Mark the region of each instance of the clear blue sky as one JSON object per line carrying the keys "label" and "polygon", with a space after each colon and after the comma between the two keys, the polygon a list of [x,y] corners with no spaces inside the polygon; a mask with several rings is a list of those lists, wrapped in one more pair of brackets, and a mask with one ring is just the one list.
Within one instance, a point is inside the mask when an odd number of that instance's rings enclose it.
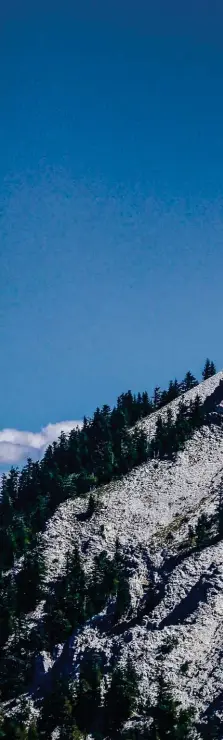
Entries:
{"label": "clear blue sky", "polygon": [[65,419],[75,419],[92,413],[96,405],[113,402],[122,390],[152,390],[155,383],[165,386],[173,374],[180,378],[189,367],[197,376],[208,353],[220,369],[223,364],[222,337],[223,232],[222,196],[223,178],[223,6],[221,1],[107,0],[80,2],[6,1],[0,8],[0,77],[1,99],[0,130],[0,321],[1,355],[0,369],[1,401],[0,426],[37,431],[42,426]]}

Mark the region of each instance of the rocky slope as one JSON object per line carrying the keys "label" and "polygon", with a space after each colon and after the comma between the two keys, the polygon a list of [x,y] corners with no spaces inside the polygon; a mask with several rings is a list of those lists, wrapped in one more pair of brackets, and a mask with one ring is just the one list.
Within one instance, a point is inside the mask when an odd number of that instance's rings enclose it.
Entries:
{"label": "rocky slope", "polygon": [[[219,426],[203,427],[186,445],[184,451],[178,454],[175,462],[151,460],[122,479],[102,487],[95,492],[96,510],[91,518],[85,521],[79,516],[86,508],[86,500],[81,498],[63,503],[51,519],[43,536],[48,582],[63,571],[67,554],[77,542],[86,570],[90,571],[93,559],[100,551],[106,551],[109,557],[113,556],[117,537],[125,557],[130,586],[132,605],[131,617],[116,628],[111,629],[106,609],[74,634],[65,645],[57,646],[53,657],[43,653],[38,667],[37,684],[48,680],[52,671],[75,675],[84,652],[89,647],[102,652],[108,665],[114,655],[123,663],[130,654],[138,672],[142,697],[155,696],[157,673],[162,664],[177,697],[184,705],[193,704],[199,718],[203,718],[213,711],[221,712],[223,705],[223,543],[215,541],[201,550],[179,546],[187,540],[189,525],[195,525],[201,513],[213,514],[217,510],[220,484],[223,474],[223,429]],[[218,385],[223,376],[222,372],[185,394],[184,399],[187,404],[198,393],[203,401]],[[166,407],[141,423],[151,439],[154,432],[157,415],[166,416]],[[156,589],[156,604],[151,611],[145,604],[150,586]],[[44,607],[42,603],[33,616],[33,621],[39,620]],[[178,399],[170,404],[174,414],[178,411]]]}

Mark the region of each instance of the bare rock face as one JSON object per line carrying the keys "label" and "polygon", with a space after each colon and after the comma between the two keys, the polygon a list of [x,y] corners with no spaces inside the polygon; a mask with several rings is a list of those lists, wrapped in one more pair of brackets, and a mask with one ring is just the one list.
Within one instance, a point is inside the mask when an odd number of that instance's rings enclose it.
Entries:
{"label": "bare rock face", "polygon": [[[217,510],[220,484],[223,474],[223,431],[221,425],[213,425],[197,431],[174,461],[149,461],[123,478],[97,490],[97,509],[91,518],[79,517],[84,507],[84,499],[69,500],[60,506],[48,524],[43,539],[48,570],[47,578],[48,582],[64,570],[67,552],[76,544],[81,552],[86,573],[90,571],[94,557],[104,550],[112,559],[118,537],[125,561],[131,596],[131,609],[129,615],[118,625],[111,625],[112,599],[106,606],[105,610],[76,631],[49,661],[44,657],[45,670],[40,666],[39,681],[45,680],[51,671],[73,676],[77,674],[82,657],[89,648],[101,653],[105,667],[109,666],[114,657],[124,664],[129,655],[138,671],[142,699],[155,697],[157,689],[157,674],[161,666],[172,685],[174,693],[184,706],[194,705],[199,719],[211,712],[222,710],[223,698],[223,543],[215,538],[200,549],[188,543],[189,527],[195,527],[201,513],[213,518]],[[203,401],[211,395],[223,377],[222,372],[185,394],[184,400],[187,404],[198,394]],[[154,433],[157,413],[140,423],[151,439]],[[169,405],[176,415],[179,400]],[[158,413],[165,417],[167,408]]]}

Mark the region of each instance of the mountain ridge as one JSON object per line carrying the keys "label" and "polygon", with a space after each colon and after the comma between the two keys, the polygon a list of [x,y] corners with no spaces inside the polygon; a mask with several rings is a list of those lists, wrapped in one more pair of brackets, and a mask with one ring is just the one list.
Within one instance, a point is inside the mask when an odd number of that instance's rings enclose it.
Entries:
{"label": "mountain ridge", "polygon": [[[190,523],[195,524],[202,511],[213,513],[216,509],[219,485],[223,468],[223,436],[219,427],[195,432],[193,439],[188,441],[183,452],[179,452],[175,462],[163,461],[150,461],[137,468],[122,479],[102,487],[101,504],[90,521],[77,523],[76,516],[83,508],[83,500],[62,504],[48,525],[44,538],[51,579],[55,574],[53,560],[58,575],[58,562],[53,559],[58,557],[61,566],[63,546],[61,541],[69,543],[71,528],[73,524],[72,537],[82,548],[87,542],[90,552],[86,551],[89,558],[92,550],[94,556],[106,548],[110,556],[114,553],[116,537],[124,549],[131,543],[132,558],[138,563],[131,582],[132,605],[143,597],[143,590],[148,578],[148,568],[145,563],[144,550],[158,578],[161,566],[172,550],[163,551],[163,536],[165,527],[174,531],[174,519],[189,517]],[[169,581],[171,609],[167,609],[168,592],[159,606],[155,607],[152,625],[151,616],[148,620],[149,626],[135,627],[130,643],[132,655],[134,646],[134,663],[145,676],[141,691],[145,693],[145,685],[156,670],[156,659],[151,657],[152,653],[156,654],[167,637],[181,634],[188,642],[188,648],[183,649],[182,645],[163,661],[166,675],[171,681],[177,696],[183,704],[195,703],[203,713],[207,708],[206,694],[201,698],[201,686],[195,679],[190,668],[187,676],[181,676],[177,680],[181,687],[175,685],[176,666],[180,667],[190,657],[193,640],[193,624],[186,626],[167,625],[167,614],[193,589],[198,589],[199,580],[206,577],[210,587],[207,592],[213,600],[214,615],[219,610],[223,615],[223,592],[216,591],[216,586],[211,586],[211,574],[214,567],[222,568],[219,578],[223,576],[223,543],[218,543],[197,556],[196,562],[194,555],[189,556],[183,566],[177,566],[180,577],[174,587]],[[69,644],[71,674],[83,651],[83,645],[100,650],[104,649],[107,655],[113,651],[109,641],[88,624],[80,632],[78,637],[70,637]],[[223,378],[223,371],[183,395],[187,403],[199,394],[202,401],[213,392]],[[216,617],[209,615],[209,604],[200,612],[197,600],[198,621],[204,619],[209,639],[213,639],[215,625],[223,640],[223,631]],[[169,406],[176,414],[180,399],[176,399],[165,407],[139,423],[151,438],[158,415],[165,416]],[[209,700],[222,685],[216,665],[209,691]],[[149,538],[157,539],[157,524],[162,529],[161,546],[152,542],[152,553]],[[146,653],[142,670],[137,642]],[[183,538],[188,525],[183,522],[177,536]],[[123,656],[126,660],[126,636],[123,642]],[[145,521],[150,511],[150,521],[145,532]],[[104,528],[102,541],[99,531],[102,524]],[[217,652],[215,658],[219,657],[219,651],[216,644],[213,649]],[[145,642],[149,642],[150,660]],[[177,486],[181,495],[175,496]],[[203,654],[207,657],[204,641]],[[132,524],[128,530],[129,516]],[[177,590],[180,582],[180,596]],[[134,637],[140,629],[140,636]],[[158,641],[162,631],[162,641]],[[60,668],[64,661],[60,658]],[[149,671],[145,668],[153,664]],[[155,623],[163,627],[154,627]],[[199,658],[203,670],[202,658]],[[161,516],[161,509],[163,513],[163,523]],[[198,644],[202,646],[202,638]],[[111,518],[111,509],[114,513]]]}
{"label": "mountain ridge", "polygon": [[[84,656],[90,651],[102,656],[106,683],[110,668],[114,660],[124,668],[130,658],[137,672],[140,697],[153,703],[157,698],[158,677],[162,671],[171,685],[174,695],[183,707],[195,706],[195,714],[198,725],[214,713],[221,723],[223,716],[223,681],[222,677],[223,657],[223,543],[216,533],[216,521],[223,475],[223,431],[220,420],[216,425],[211,420],[193,433],[173,459],[150,459],[121,478],[91,490],[95,505],[89,517],[86,495],[68,499],[59,505],[39,537],[46,565],[45,582],[46,593],[54,581],[66,572],[68,554],[77,546],[86,576],[91,574],[96,558],[105,553],[110,563],[115,556],[118,542],[129,583],[130,602],[127,612],[116,624],[113,619],[114,596],[110,596],[103,607],[74,631],[65,642],[58,643],[51,652],[42,649],[36,662],[35,677],[30,688],[35,715],[35,701],[61,676],[74,680],[78,677]],[[137,428],[143,429],[150,442],[154,435],[158,418],[166,419],[169,408],[175,420],[181,400],[188,406],[198,395],[202,403],[214,393],[223,379],[223,370],[136,424]],[[212,523],[211,536],[202,547],[197,544],[195,534],[201,516],[207,517]],[[42,600],[25,619],[29,629],[40,624],[43,618],[45,606]]]}

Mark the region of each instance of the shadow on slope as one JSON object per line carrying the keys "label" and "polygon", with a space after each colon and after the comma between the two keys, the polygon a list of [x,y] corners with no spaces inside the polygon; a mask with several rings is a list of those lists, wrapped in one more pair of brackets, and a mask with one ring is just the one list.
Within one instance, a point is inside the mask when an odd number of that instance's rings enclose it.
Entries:
{"label": "shadow on slope", "polygon": [[160,630],[167,626],[172,626],[180,623],[182,624],[187,618],[192,616],[196,611],[200,603],[207,603],[207,598],[210,591],[221,591],[221,585],[218,581],[219,570],[214,565],[210,570],[210,572],[200,576],[198,580],[179,604],[177,604],[169,615],[162,620],[159,626]]}

